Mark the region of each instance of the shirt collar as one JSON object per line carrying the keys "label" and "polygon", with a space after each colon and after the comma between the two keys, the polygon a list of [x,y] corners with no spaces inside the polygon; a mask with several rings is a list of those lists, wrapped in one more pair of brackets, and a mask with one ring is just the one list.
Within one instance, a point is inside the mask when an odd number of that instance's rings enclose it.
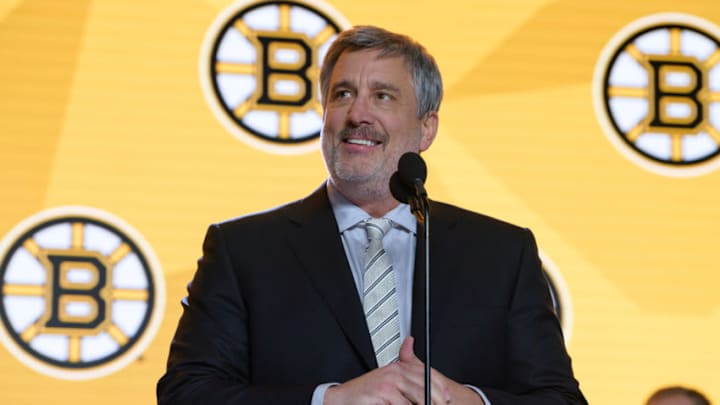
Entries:
{"label": "shirt collar", "polygon": [[[328,181],[327,184],[328,195],[338,226],[340,233],[356,226],[371,216],[362,209],[351,202],[346,198]],[[416,233],[417,223],[415,217],[411,212],[408,204],[401,203],[383,217],[391,220],[394,227],[398,227],[414,234]]]}

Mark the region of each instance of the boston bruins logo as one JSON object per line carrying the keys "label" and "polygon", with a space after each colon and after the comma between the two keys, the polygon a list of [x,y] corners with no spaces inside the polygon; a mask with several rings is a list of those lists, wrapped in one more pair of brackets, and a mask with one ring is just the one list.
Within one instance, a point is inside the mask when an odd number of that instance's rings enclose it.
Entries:
{"label": "boston bruins logo", "polygon": [[137,358],[149,343],[158,328],[164,310],[165,292],[160,266],[148,246],[134,230],[110,214],[87,207],[62,207],[45,211],[27,219],[12,230],[0,245],[0,337],[12,354],[28,366],[44,374],[63,379],[86,379],[99,377],[118,370]]}
{"label": "boston bruins logo", "polygon": [[617,148],[632,161],[651,171],[667,176],[692,176],[706,173],[720,166],[720,31],[715,25],[693,16],[678,14],[661,14],[647,17],[630,24],[615,36],[603,51],[595,72],[595,107],[606,134]]}
{"label": "boston bruins logo", "polygon": [[318,93],[317,80],[320,64],[330,44],[341,30],[350,26],[345,19],[331,8],[318,1],[238,1],[219,15],[209,30],[204,42],[200,63],[201,81],[206,99],[218,119],[234,136],[257,148],[274,153],[301,153],[317,149],[322,119],[322,107]]}

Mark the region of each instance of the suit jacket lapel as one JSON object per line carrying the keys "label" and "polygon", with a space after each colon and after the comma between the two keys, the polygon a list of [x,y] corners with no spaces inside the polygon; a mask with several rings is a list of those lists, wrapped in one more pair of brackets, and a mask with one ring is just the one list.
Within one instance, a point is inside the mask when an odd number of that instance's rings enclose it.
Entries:
{"label": "suit jacket lapel", "polygon": [[377,367],[376,361],[362,307],[342,243],[335,218],[327,196],[326,187],[324,183],[319,189],[305,199],[297,203],[290,212],[290,220],[294,225],[288,235],[290,245],[318,292],[324,299],[339,325],[368,369]]}

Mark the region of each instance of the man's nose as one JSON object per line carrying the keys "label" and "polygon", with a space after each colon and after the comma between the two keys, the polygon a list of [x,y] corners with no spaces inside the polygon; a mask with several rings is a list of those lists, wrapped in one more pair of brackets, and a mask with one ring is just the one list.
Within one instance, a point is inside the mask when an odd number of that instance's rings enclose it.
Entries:
{"label": "man's nose", "polygon": [[357,96],[353,101],[348,110],[347,115],[349,121],[354,125],[368,124],[372,122],[372,107],[367,97]]}

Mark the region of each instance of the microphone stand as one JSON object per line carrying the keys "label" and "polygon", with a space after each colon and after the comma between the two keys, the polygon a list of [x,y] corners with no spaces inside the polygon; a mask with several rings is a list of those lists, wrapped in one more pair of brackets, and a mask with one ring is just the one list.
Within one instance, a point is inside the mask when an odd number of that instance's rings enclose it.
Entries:
{"label": "microphone stand", "polygon": [[430,330],[430,237],[430,209],[426,191],[422,180],[418,178],[414,181],[415,189],[414,196],[410,196],[409,203],[411,209],[417,220],[424,228],[425,252],[425,337],[425,353],[426,357],[424,365],[425,390],[425,404],[431,404],[431,383],[430,379],[431,373]]}

